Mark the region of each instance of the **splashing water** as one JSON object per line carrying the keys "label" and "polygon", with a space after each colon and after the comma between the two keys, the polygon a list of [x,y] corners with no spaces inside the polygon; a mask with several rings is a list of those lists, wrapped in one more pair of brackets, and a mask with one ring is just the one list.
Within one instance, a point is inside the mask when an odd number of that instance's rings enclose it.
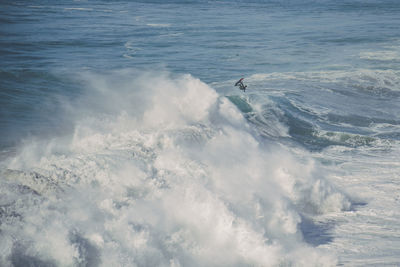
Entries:
{"label": "splashing water", "polygon": [[24,265],[29,262],[39,266],[69,265],[90,266],[257,266],[295,265],[304,266],[330,266],[336,264],[336,258],[309,244],[303,234],[312,226],[311,216],[349,209],[351,204],[347,197],[324,178],[324,171],[304,151],[301,156],[292,154],[275,144],[267,142],[253,131],[237,108],[226,98],[218,95],[211,87],[189,75],[173,77],[166,73],[148,73],[132,78],[133,74],[126,70],[108,75],[86,74],[82,76],[86,82],[87,95],[78,102],[66,105],[75,125],[73,133],[47,140],[27,141],[17,156],[7,161],[1,172],[0,235],[0,264]]}

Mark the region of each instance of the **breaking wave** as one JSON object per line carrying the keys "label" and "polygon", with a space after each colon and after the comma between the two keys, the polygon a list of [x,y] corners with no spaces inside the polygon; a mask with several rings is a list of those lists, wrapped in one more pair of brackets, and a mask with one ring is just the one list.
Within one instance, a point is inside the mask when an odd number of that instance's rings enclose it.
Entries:
{"label": "breaking wave", "polygon": [[314,225],[312,216],[350,209],[350,200],[325,179],[324,171],[305,151],[295,154],[256,133],[240,111],[251,113],[253,108],[240,98],[220,96],[212,87],[189,75],[174,76],[167,73],[153,73],[139,74],[126,70],[108,74],[81,74],[86,93],[77,102],[64,104],[74,123],[73,133],[46,140],[31,140],[25,142],[18,155],[2,163],[0,189],[0,265],[23,265],[29,262],[36,266],[247,266],[330,266],[336,264],[336,259],[316,246],[320,244],[306,235]]}

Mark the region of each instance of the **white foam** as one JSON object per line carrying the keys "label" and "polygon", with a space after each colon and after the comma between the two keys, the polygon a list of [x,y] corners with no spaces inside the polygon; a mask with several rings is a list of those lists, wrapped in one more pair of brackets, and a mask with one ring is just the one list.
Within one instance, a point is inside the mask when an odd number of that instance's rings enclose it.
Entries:
{"label": "white foam", "polygon": [[[28,199],[19,206],[11,205],[25,220],[2,224],[0,247],[3,252],[2,262],[9,262],[11,253],[64,265],[98,261],[104,266],[114,265],[133,266],[229,266],[252,265],[265,266],[288,265],[311,266],[331,266],[336,264],[336,258],[306,244],[299,227],[302,212],[312,216],[348,209],[349,203],[345,196],[326,181],[318,166],[305,152],[301,154],[302,160],[273,146],[266,150],[251,132],[247,124],[234,105],[198,79],[185,75],[174,78],[165,73],[136,75],[127,70],[109,75],[82,75],[88,81],[89,93],[71,111],[76,123],[73,137],[27,145],[21,154],[8,163],[9,169],[39,173],[53,181],[58,181],[55,189],[42,190],[32,201]],[[37,182],[34,175],[25,175],[20,183],[29,186]],[[15,252],[15,244],[9,240],[16,240],[27,249]],[[21,197],[16,190],[6,198],[12,202]]]}
{"label": "white foam", "polygon": [[169,27],[171,26],[171,24],[161,23],[149,23],[145,25],[148,25],[146,26],[155,27],[162,27],[160,28]]}
{"label": "white foam", "polygon": [[[350,71],[340,71],[336,70],[330,71],[319,71],[297,72],[275,73],[266,73],[254,74],[247,79],[249,82],[258,84],[260,83],[271,82],[275,81],[280,82],[297,81],[309,84],[317,83],[320,88],[322,83],[336,83],[340,82],[341,85],[354,86],[359,86],[379,88],[387,88],[394,91],[398,91],[399,89],[400,80],[399,71],[389,70],[379,70],[357,69]],[[289,88],[285,89],[289,91]]]}
{"label": "white foam", "polygon": [[91,8],[84,8],[72,7],[70,8],[64,8],[64,10],[71,10],[86,11],[93,11],[93,9]]}
{"label": "white foam", "polygon": [[361,52],[360,54],[360,58],[365,59],[371,60],[390,61],[398,60],[400,59],[400,55],[399,52],[395,51],[376,51],[372,52]]}
{"label": "white foam", "polygon": [[332,147],[324,151],[324,160],[330,160],[335,163],[336,175],[331,176],[329,180],[335,182],[342,190],[346,190],[356,204],[352,212],[342,213],[336,213],[322,216],[321,220],[326,221],[333,220],[342,222],[333,229],[335,239],[331,243],[324,245],[328,250],[340,254],[340,262],[345,265],[360,266],[396,265],[399,261],[400,241],[398,234],[400,230],[398,222],[400,218],[400,212],[398,206],[400,198],[398,193],[400,188],[399,177],[399,168],[398,157],[400,147],[397,143],[384,147],[378,144],[370,147],[366,146],[351,148]]}

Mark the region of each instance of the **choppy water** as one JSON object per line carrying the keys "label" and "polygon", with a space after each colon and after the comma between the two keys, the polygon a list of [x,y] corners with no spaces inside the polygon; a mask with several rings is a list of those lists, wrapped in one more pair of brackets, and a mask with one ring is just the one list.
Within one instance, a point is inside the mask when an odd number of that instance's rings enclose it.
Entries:
{"label": "choppy water", "polygon": [[[400,265],[400,162],[400,2],[390,1],[212,1],[37,1],[1,1],[0,10],[0,266],[385,266]],[[242,76],[249,89],[244,93],[232,85]]]}

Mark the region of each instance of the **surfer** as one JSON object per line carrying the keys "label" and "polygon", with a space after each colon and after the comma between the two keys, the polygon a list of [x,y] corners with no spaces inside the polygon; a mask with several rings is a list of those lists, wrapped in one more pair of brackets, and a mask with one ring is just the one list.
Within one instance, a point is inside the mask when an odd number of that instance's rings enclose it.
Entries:
{"label": "surfer", "polygon": [[234,86],[239,86],[239,89],[245,92],[245,91],[247,87],[247,85],[244,85],[243,82],[244,78],[242,78],[234,84],[236,85]]}

